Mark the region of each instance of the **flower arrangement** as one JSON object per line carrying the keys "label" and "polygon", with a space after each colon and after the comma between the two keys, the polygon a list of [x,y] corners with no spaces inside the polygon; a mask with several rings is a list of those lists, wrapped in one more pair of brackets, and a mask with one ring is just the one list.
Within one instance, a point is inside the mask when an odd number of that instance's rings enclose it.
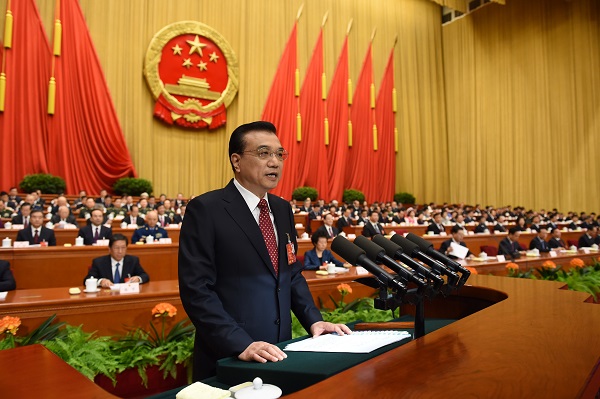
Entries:
{"label": "flower arrangement", "polygon": [[478,273],[476,269],[476,268],[468,266],[465,268],[470,271],[472,275],[477,275]]}
{"label": "flower arrangement", "polygon": [[339,306],[339,307],[343,307],[344,305],[344,297],[348,294],[352,293],[352,288],[347,284],[344,283],[340,284],[336,287],[339,292],[340,292],[341,296],[341,300]]}
{"label": "flower arrangement", "polygon": [[510,262],[506,264],[506,268],[509,270],[518,270],[519,268],[519,267],[516,263],[512,262]]}
{"label": "flower arrangement", "polygon": [[553,261],[549,260],[547,260],[542,263],[542,268],[549,269],[556,269],[557,266],[556,265]]}
{"label": "flower arrangement", "polygon": [[585,265],[585,264],[582,259],[578,258],[574,258],[570,260],[569,264],[573,267],[584,267]]}
{"label": "flower arrangement", "polygon": [[21,319],[17,317],[5,316],[0,321],[0,333],[6,337],[5,339],[9,348],[15,348],[15,336],[21,323]]}

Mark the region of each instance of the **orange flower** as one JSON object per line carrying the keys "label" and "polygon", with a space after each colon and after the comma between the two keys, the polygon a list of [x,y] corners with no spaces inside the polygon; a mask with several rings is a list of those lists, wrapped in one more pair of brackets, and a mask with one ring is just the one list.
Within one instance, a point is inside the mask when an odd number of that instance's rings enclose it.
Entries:
{"label": "orange flower", "polygon": [[552,261],[548,260],[544,262],[543,262],[542,266],[543,268],[554,269],[556,268],[556,264]]}
{"label": "orange flower", "polygon": [[470,271],[472,275],[476,275],[478,274],[477,270],[473,267],[471,267],[467,266],[466,269]]}
{"label": "orange flower", "polygon": [[5,316],[0,321],[0,334],[5,333],[15,335],[18,329],[21,324],[21,320],[17,317]]}
{"label": "orange flower", "polygon": [[155,317],[159,317],[165,315],[169,317],[173,317],[177,314],[177,310],[172,304],[168,303],[158,303],[152,310],[152,315]]}
{"label": "orange flower", "polygon": [[337,290],[343,295],[348,295],[346,294],[352,293],[352,289],[348,284],[342,283],[337,286]]}
{"label": "orange flower", "polygon": [[510,262],[506,264],[506,268],[509,269],[519,270],[519,266],[515,263],[514,262]]}
{"label": "orange flower", "polygon": [[569,262],[570,266],[575,267],[581,267],[585,266],[585,263],[579,258],[574,258]]}

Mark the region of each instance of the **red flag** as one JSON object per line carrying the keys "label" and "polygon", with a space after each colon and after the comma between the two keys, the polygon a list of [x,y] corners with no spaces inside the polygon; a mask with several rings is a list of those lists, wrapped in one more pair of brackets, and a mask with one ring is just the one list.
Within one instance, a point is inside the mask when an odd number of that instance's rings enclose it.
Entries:
{"label": "red flag", "polygon": [[51,54],[46,34],[37,9],[35,0],[11,1],[13,19],[12,42],[11,48],[3,49],[3,68],[6,78],[5,105],[4,112],[0,112],[0,136],[2,140],[2,155],[0,159],[0,187],[7,188],[17,185],[26,174],[48,172],[48,166],[45,149],[47,141],[47,86],[50,75],[48,67]]}
{"label": "red flag", "polygon": [[329,200],[336,199],[341,202],[344,188],[344,174],[347,167],[346,162],[346,158],[348,150],[348,123],[349,119],[348,88],[348,37],[346,36],[337,64],[333,77],[328,97],[328,111],[330,134],[330,144],[327,149],[329,191],[327,197]]}
{"label": "red flag", "polygon": [[83,189],[89,192],[99,192],[103,189],[110,189],[117,179],[137,175],[134,168],[95,49],[77,0],[61,0],[60,5],[60,19],[62,23],[62,42],[61,55],[55,58],[56,68],[56,102],[55,113],[50,122],[50,134],[48,158],[52,173],[64,177],[67,185],[67,193],[74,194]]}
{"label": "red flag", "polygon": [[361,190],[365,194],[366,200],[370,202],[375,201],[376,193],[372,192],[370,188],[370,184],[377,166],[374,162],[373,133],[373,128],[375,121],[372,108],[371,89],[373,82],[372,53],[372,46],[370,42],[358,80],[351,109],[351,119],[353,127],[353,133],[352,146],[348,152],[345,183],[345,188]]}
{"label": "red flag", "polygon": [[395,93],[394,80],[394,51],[392,47],[377,97],[376,118],[379,137],[379,148],[375,155],[375,165],[377,165],[377,179],[372,179],[373,183],[370,191],[378,194],[372,200],[388,201],[394,197],[395,182],[395,120],[394,97]]}
{"label": "red flag", "polygon": [[321,29],[316,43],[313,52],[302,87],[300,94],[301,102],[302,128],[302,139],[299,154],[303,161],[299,163],[298,176],[299,185],[316,187],[320,198],[327,199],[328,192],[327,185],[328,181],[324,123],[325,119],[325,100],[323,96],[323,30]]}
{"label": "red flag", "polygon": [[297,177],[298,164],[302,162],[299,156],[296,138],[297,130],[297,116],[299,112],[298,100],[296,96],[297,74],[297,20],[293,28],[279,63],[262,115],[262,119],[273,123],[277,128],[279,140],[284,148],[289,151],[289,157],[284,163],[283,173],[278,186],[270,193],[289,199],[294,189],[298,186]]}

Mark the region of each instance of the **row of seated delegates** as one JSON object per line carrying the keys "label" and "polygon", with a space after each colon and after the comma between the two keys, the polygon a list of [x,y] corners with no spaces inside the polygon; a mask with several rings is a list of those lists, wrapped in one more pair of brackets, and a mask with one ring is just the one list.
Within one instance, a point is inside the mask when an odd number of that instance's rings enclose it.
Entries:
{"label": "row of seated delegates", "polygon": [[314,270],[325,269],[327,268],[326,263],[332,263],[339,267],[345,266],[349,268],[350,264],[342,262],[335,258],[331,251],[327,249],[328,238],[323,231],[317,230],[311,237],[311,241],[313,245],[313,249],[305,252],[304,257],[304,270]]}
{"label": "row of seated delegates", "polygon": [[128,243],[127,237],[121,234],[114,234],[109,241],[109,254],[94,259],[88,273],[82,282],[84,286],[86,280],[92,277],[98,279],[97,283],[98,287],[108,288],[114,284],[129,282],[147,283],[150,278],[141,265],[137,256],[130,255],[126,255]]}
{"label": "row of seated delegates", "polygon": [[10,268],[10,263],[4,260],[0,260],[0,292],[4,292],[16,289],[16,282]]}

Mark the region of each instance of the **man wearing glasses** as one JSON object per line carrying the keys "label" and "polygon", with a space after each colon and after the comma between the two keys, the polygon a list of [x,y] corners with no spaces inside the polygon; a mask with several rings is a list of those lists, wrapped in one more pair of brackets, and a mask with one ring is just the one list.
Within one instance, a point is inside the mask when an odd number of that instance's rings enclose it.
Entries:
{"label": "man wearing glasses", "polygon": [[221,358],[235,356],[244,361],[283,361],[287,355],[274,344],[291,339],[291,309],[306,329],[314,336],[330,332],[351,333],[346,326],[322,321],[320,313],[315,306],[306,282],[301,273],[302,267],[295,257],[297,247],[293,216],[288,201],[267,193],[278,184],[288,152],[282,148],[272,123],[259,121],[239,126],[232,134],[229,144],[229,158],[235,176],[226,187],[202,195],[189,202],[181,230],[179,254],[179,279],[180,293],[185,310],[196,327],[196,338],[194,354],[194,380],[200,380],[216,374],[216,361]]}

